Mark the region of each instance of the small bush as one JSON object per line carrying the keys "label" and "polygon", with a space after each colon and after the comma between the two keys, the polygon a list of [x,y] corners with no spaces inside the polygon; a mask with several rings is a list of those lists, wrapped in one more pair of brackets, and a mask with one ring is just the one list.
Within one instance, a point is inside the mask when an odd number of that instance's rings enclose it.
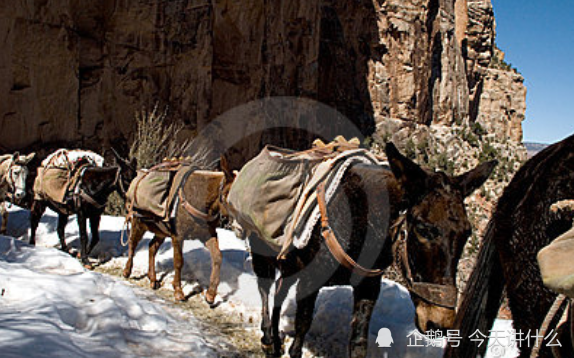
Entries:
{"label": "small bush", "polygon": [[182,143],[177,141],[178,136],[183,129],[183,125],[174,123],[168,124],[166,122],[168,108],[166,107],[162,113],[158,112],[158,104],[156,104],[151,112],[144,109],[135,113],[137,129],[129,153],[129,160],[135,158],[137,161],[138,168],[148,168],[160,162],[167,157],[181,156],[191,144],[189,140]]}
{"label": "small bush", "polygon": [[[176,140],[183,128],[183,125],[174,123],[168,124],[166,119],[168,110],[167,106],[162,112],[158,112],[158,105],[157,102],[152,111],[143,109],[135,113],[136,125],[136,130],[129,150],[128,159],[130,161],[135,158],[137,161],[137,169],[148,168],[160,162],[167,157],[181,156],[190,147],[190,141],[187,140],[182,143]],[[119,194],[113,193],[109,198],[106,206],[105,213],[109,215],[125,215],[125,203]]]}

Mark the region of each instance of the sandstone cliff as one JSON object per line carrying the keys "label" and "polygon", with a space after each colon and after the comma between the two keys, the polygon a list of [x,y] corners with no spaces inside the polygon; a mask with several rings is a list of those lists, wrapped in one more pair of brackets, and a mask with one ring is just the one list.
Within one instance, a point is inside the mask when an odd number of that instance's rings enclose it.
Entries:
{"label": "sandstone cliff", "polygon": [[524,87],[520,75],[490,68],[494,48],[495,28],[491,0],[428,0],[292,1],[120,0],[93,1],[71,0],[14,0],[0,3],[0,39],[3,50],[0,54],[0,145],[5,149],[20,149],[52,143],[83,146],[98,150],[111,144],[129,140],[134,124],[133,111],[157,101],[170,107],[170,118],[185,124],[192,134],[224,111],[254,99],[269,96],[300,96],[318,100],[335,108],[352,119],[365,135],[379,134],[414,125],[451,127],[479,123],[498,138],[521,142],[521,121],[524,117]]}

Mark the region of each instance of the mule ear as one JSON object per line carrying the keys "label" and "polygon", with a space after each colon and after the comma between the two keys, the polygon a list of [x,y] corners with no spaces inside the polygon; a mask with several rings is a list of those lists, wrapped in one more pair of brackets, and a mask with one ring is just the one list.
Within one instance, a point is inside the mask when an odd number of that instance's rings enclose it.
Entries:
{"label": "mule ear", "polygon": [[400,182],[403,187],[408,192],[424,190],[425,184],[428,174],[418,165],[400,153],[393,143],[389,142],[386,146],[385,151],[392,171],[397,180]]}
{"label": "mule ear", "polygon": [[15,152],[13,155],[12,160],[13,162],[17,162],[20,156],[19,152]]}
{"label": "mule ear", "polygon": [[468,172],[460,175],[455,178],[455,181],[462,190],[464,197],[468,196],[475,190],[481,186],[488,178],[498,163],[497,159],[492,161],[486,162],[479,165],[475,168]]}
{"label": "mule ear", "polygon": [[120,154],[114,149],[116,148],[110,147],[110,151],[111,150],[114,157],[117,163],[119,163],[130,164],[124,158],[120,156]]}
{"label": "mule ear", "polygon": [[220,155],[220,167],[225,176],[227,182],[230,182],[234,180],[234,174],[231,169],[227,158],[225,154]]}
{"label": "mule ear", "polygon": [[133,157],[128,164],[129,165],[131,169],[136,170],[137,170],[138,165],[138,161],[137,158]]}
{"label": "mule ear", "polygon": [[26,156],[25,161],[24,159],[25,164],[27,164],[35,158],[36,154],[35,152],[32,153]]}

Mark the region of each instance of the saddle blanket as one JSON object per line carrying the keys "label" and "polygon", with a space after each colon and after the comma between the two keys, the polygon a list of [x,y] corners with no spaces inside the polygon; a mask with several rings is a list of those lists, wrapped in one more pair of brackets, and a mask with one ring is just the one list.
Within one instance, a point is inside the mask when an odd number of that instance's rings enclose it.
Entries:
{"label": "saddle blanket", "polygon": [[68,169],[72,168],[80,162],[84,161],[94,166],[102,167],[104,164],[104,158],[96,153],[86,150],[80,150],[78,149],[70,150],[62,148],[49,155],[47,158],[42,161],[42,166],[47,168],[51,167],[64,168]]}

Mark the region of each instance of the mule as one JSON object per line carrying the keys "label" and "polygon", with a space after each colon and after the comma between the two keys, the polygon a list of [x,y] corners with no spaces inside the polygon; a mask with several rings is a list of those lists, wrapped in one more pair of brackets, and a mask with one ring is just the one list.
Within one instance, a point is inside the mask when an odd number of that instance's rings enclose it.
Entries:
{"label": "mule", "polygon": [[149,245],[149,258],[148,277],[152,289],[158,289],[161,285],[156,276],[155,263],[155,257],[159,248],[168,236],[172,239],[174,269],[175,273],[173,280],[174,296],[177,301],[186,300],[181,285],[181,271],[184,265],[183,252],[183,242],[187,239],[199,239],[210,252],[211,260],[211,271],[209,287],[205,294],[205,299],[208,304],[214,304],[220,279],[220,269],[222,261],[222,255],[220,251],[216,229],[219,225],[222,212],[220,202],[222,184],[224,177],[223,173],[211,171],[195,171],[186,178],[179,190],[179,199],[175,205],[177,205],[175,217],[167,224],[162,218],[135,210],[131,218],[132,226],[128,243],[128,259],[123,271],[123,276],[128,279],[132,273],[134,255],[138,245],[147,230],[155,234]]}
{"label": "mule", "polygon": [[[262,347],[267,354],[277,356],[283,354],[279,328],[281,307],[289,289],[298,280],[296,299],[295,338],[289,350],[290,357],[301,358],[304,339],[311,325],[316,298],[321,287],[333,285],[352,285],[354,298],[349,349],[349,357],[364,357],[367,352],[369,322],[380,291],[382,271],[392,264],[395,256],[408,275],[409,289],[416,308],[416,324],[422,330],[450,328],[455,317],[456,297],[456,267],[471,230],[463,200],[486,180],[496,165],[495,161],[482,164],[473,170],[453,178],[444,173],[425,170],[401,154],[393,144],[387,144],[386,151],[391,169],[378,165],[356,164],[349,168],[328,207],[328,223],[324,211],[321,225],[317,224],[306,247],[289,251],[283,260],[277,260],[277,252],[255,233],[247,234],[262,303]],[[341,250],[334,250],[322,239],[330,231],[335,233]],[[276,289],[271,318],[269,314],[269,292],[274,281]],[[231,206],[228,211],[233,218],[238,216]],[[225,170],[227,179],[234,178],[229,170]],[[276,269],[281,275],[276,281]],[[340,259],[347,254],[347,260]]]}
{"label": "mule", "polygon": [[[486,334],[492,326],[500,308],[504,291],[506,291],[515,329],[524,333],[540,329],[546,315],[558,295],[543,285],[536,256],[541,249],[572,226],[571,217],[558,218],[548,209],[557,201],[574,198],[574,136],[570,136],[562,141],[546,148],[523,164],[502,194],[490,221],[475,266],[466,287],[454,328],[460,331],[460,336],[467,337],[478,329]],[[448,346],[445,356],[465,358],[484,354],[485,347],[478,347],[475,343],[463,339],[458,347]],[[571,344],[564,344],[571,340],[568,336],[560,340],[566,353],[562,356],[574,356]],[[534,344],[524,345],[520,348],[520,358],[530,357]],[[546,340],[539,353],[539,357],[553,357],[551,348],[546,346]]]}
{"label": "mule", "polygon": [[[64,203],[54,201],[41,194],[35,186],[34,190],[35,196],[32,204],[30,217],[31,225],[31,232],[29,243],[35,246],[36,231],[41,218],[47,207],[58,213],[57,231],[62,251],[69,252],[65,239],[65,229],[70,215],[76,214],[80,235],[80,260],[87,269],[93,268],[88,259],[89,255],[100,240],[99,233],[99,224],[109,196],[113,192],[117,190],[121,180],[121,170],[119,166],[105,167],[88,166],[84,169],[82,178],[72,198]],[[87,224],[88,220],[90,225],[91,239],[88,246]]]}
{"label": "mule", "polygon": [[0,234],[5,234],[7,229],[8,213],[5,206],[5,200],[8,199],[13,202],[18,203],[26,196],[26,184],[29,172],[29,170],[27,166],[35,156],[35,152],[23,157],[17,152],[13,154],[8,154],[0,156],[0,210],[2,218],[2,224],[0,228]]}

